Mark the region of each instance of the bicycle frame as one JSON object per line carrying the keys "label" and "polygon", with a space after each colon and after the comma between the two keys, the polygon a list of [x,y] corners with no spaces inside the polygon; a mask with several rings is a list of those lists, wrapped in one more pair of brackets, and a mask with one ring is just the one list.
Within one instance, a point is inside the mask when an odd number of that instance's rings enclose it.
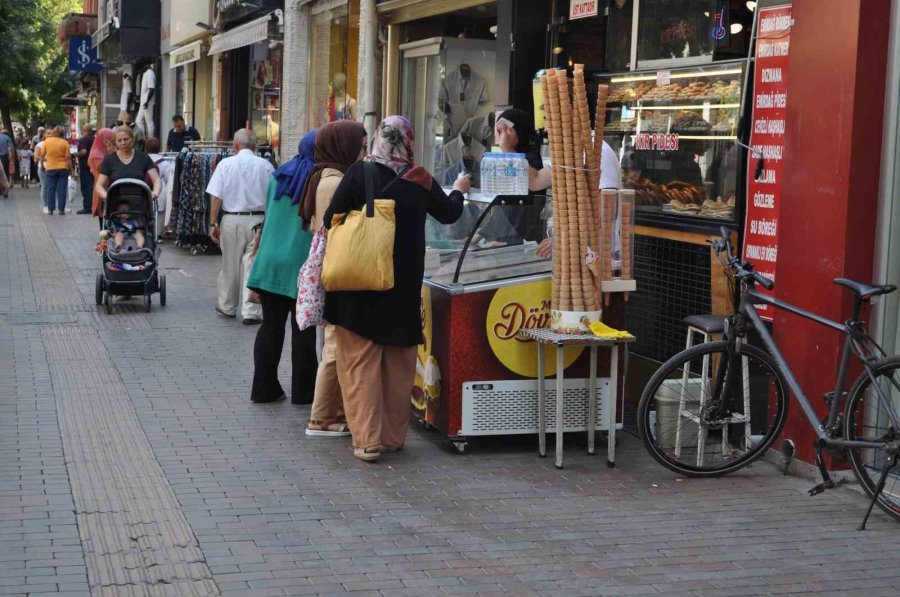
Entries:
{"label": "bicycle frame", "polygon": [[[860,319],[861,302],[857,301],[852,318],[843,324],[828,319],[757,291],[752,284],[746,284],[746,289],[741,294],[738,313],[746,317],[759,335],[767,350],[776,361],[789,387],[811,425],[815,429],[820,441],[827,445],[846,448],[884,448],[884,441],[876,438],[853,441],[831,436],[830,431],[838,415],[849,365],[851,353],[861,361],[884,409],[889,413],[894,429],[900,430],[900,419],[890,401],[875,381],[873,367],[876,360],[871,351],[867,352],[862,341],[868,340],[882,355],[884,350],[862,329]],[[820,421],[809,400],[780,351],[755,307],[757,305],[767,305],[799,316],[846,335],[833,398],[829,407],[829,413],[825,425]],[[894,385],[900,391],[900,385],[894,380]]]}

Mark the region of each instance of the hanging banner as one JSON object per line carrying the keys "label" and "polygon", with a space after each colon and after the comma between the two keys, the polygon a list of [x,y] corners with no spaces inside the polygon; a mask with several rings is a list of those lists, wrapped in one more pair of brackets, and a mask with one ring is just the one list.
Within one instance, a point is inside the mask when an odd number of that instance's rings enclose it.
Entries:
{"label": "hanging banner", "polygon": [[598,16],[598,0],[570,0],[569,20],[573,20]]}
{"label": "hanging banner", "polygon": [[97,48],[92,46],[92,38],[89,36],[75,36],[68,39],[69,47],[69,53],[68,70],[82,72],[99,72],[103,70],[103,65],[98,58],[97,53]]}
{"label": "hanging banner", "polygon": [[[787,106],[787,80],[792,19],[790,5],[760,9],[754,78],[752,127],[749,145],[755,150],[749,155],[747,201],[743,253],[744,259],[752,263],[756,271],[775,281],[778,246],[779,208],[781,189],[785,125]],[[758,310],[765,319],[771,320],[772,308],[761,305]],[[764,166],[757,180],[756,176],[758,160],[762,155]]]}

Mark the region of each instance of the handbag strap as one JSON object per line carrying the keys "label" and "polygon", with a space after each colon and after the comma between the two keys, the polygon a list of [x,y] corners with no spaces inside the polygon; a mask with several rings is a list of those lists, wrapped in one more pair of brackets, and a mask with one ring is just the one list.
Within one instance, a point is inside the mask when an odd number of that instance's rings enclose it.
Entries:
{"label": "handbag strap", "polygon": [[[366,217],[374,217],[375,213],[375,181],[377,170],[376,162],[363,162],[366,203]],[[406,165],[393,179],[382,188],[380,192],[384,192],[388,189],[408,171],[411,165]],[[340,221],[342,225],[349,215],[349,210]]]}

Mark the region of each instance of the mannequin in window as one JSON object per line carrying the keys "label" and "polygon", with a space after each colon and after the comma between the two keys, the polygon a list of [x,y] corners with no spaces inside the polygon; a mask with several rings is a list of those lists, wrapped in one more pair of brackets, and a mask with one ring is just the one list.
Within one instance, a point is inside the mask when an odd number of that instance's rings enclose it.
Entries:
{"label": "mannequin in window", "polygon": [[479,106],[487,103],[488,99],[487,85],[484,79],[474,71],[469,64],[463,63],[446,76],[441,87],[439,98],[439,106],[447,117],[445,121],[445,138],[455,138],[466,120],[474,116]]}
{"label": "mannequin in window", "polygon": [[156,75],[151,65],[145,70],[141,79],[139,111],[135,120],[136,126],[141,129],[146,138],[155,137],[155,131],[154,116],[156,96]]}
{"label": "mannequin in window", "polygon": [[328,100],[328,121],[332,122],[340,120],[356,120],[357,110],[357,101],[347,93],[346,86],[347,79],[345,73],[336,73],[331,83],[332,92]]}
{"label": "mannequin in window", "polygon": [[120,99],[120,111],[118,116],[118,120],[123,122],[131,120],[130,111],[131,104],[133,100],[133,80],[129,72],[124,72],[122,80],[122,87]]}

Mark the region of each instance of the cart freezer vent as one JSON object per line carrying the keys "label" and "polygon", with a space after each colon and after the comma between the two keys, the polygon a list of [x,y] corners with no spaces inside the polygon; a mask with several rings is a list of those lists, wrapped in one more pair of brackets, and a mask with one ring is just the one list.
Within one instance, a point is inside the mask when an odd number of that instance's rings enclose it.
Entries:
{"label": "cart freezer vent", "polygon": [[[536,380],[514,380],[510,381],[476,381],[463,384],[463,436],[523,434],[533,434],[538,432],[538,393]],[[585,431],[587,427],[587,413],[588,379],[566,379],[564,392],[565,432]],[[605,420],[606,404],[609,398],[609,378],[597,378],[597,389],[596,430],[608,430]],[[548,432],[556,432],[556,393],[555,380],[550,379],[546,386],[546,426]]]}

